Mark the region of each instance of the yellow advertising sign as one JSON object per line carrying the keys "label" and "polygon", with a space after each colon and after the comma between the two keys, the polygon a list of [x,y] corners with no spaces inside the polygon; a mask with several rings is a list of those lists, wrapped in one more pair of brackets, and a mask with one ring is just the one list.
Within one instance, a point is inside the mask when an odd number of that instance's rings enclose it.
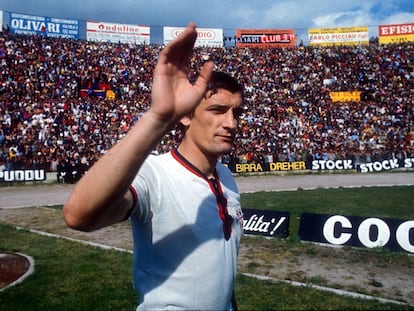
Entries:
{"label": "yellow advertising sign", "polygon": [[335,92],[330,92],[330,95],[332,102],[360,102],[361,96],[361,92],[359,91],[339,91]]}
{"label": "yellow advertising sign", "polygon": [[414,23],[408,23],[404,24],[398,24],[384,25],[380,25],[378,29],[379,39],[379,43],[382,44],[404,43],[407,42],[414,42]]}
{"label": "yellow advertising sign", "polygon": [[318,28],[308,29],[308,37],[309,45],[327,46],[338,45],[348,45],[369,44],[368,26],[362,26],[360,27],[355,27],[333,28]]}

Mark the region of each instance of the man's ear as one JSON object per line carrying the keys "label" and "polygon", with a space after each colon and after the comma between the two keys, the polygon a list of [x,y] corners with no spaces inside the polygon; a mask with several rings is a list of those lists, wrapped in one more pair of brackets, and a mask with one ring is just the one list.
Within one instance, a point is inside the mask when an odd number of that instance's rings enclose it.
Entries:
{"label": "man's ear", "polygon": [[180,119],[180,124],[185,128],[186,128],[190,125],[191,121],[191,120],[190,116],[185,116]]}

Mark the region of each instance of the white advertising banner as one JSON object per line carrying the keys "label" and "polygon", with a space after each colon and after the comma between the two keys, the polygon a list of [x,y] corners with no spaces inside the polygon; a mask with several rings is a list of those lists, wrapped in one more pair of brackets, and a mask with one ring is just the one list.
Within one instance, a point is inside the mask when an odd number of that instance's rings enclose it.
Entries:
{"label": "white advertising banner", "polygon": [[0,33],[3,29],[3,11],[0,10]]}
{"label": "white advertising banner", "polygon": [[96,22],[88,21],[86,29],[86,40],[91,41],[117,43],[150,44],[150,27],[137,25],[123,24],[100,22]]}
{"label": "white advertising banner", "polygon": [[[223,47],[224,43],[223,42],[223,29],[201,28],[197,28],[198,35],[195,44],[196,47],[204,46],[205,47]],[[177,37],[184,31],[185,27],[164,27],[163,32],[164,44],[168,44],[169,42],[173,40]]]}
{"label": "white advertising banner", "polygon": [[308,29],[308,37],[309,45],[331,46],[334,45],[348,45],[369,44],[368,26],[361,26],[359,27],[332,28],[320,28]]}

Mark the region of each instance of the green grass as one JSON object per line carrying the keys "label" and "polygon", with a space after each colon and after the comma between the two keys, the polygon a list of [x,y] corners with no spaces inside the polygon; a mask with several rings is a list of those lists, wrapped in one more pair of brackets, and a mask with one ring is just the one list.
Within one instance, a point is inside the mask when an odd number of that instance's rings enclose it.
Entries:
{"label": "green grass", "polygon": [[[13,287],[0,292],[0,310],[60,310],[135,310],[139,298],[132,288],[132,254],[100,249],[64,240],[39,235],[22,230],[17,230],[8,225],[0,224],[0,250],[21,252],[32,256],[35,262],[35,272],[23,282]],[[335,189],[286,192],[241,194],[242,207],[272,210],[285,210],[291,212],[291,220],[290,231],[293,238],[284,241],[244,237],[242,243],[256,243],[269,249],[277,248],[277,252],[291,251],[313,252],[313,246],[297,244],[298,218],[302,212],[328,213],[342,213],[346,215],[367,216],[412,219],[412,208],[414,204],[414,187],[386,187],[382,188]],[[380,303],[374,300],[357,299],[325,292],[311,287],[297,287],[287,284],[255,279],[239,274],[236,283],[236,292],[239,310],[413,310],[406,306]],[[370,250],[377,253],[386,263],[389,257],[395,258],[399,256],[404,260],[409,256],[402,254],[395,254],[381,250]],[[357,250],[351,250],[350,260],[358,260]],[[323,280],[312,280],[316,283],[323,283]]]}
{"label": "green grass", "polygon": [[[47,237],[16,229],[6,225],[0,225],[0,250],[14,251],[29,254],[35,259],[35,272],[23,282],[0,293],[0,310],[27,310],[34,311],[57,310],[61,311],[70,310],[135,310],[139,296],[132,290],[131,275],[132,258],[130,254],[96,248],[60,239]],[[351,298],[328,293],[309,287],[297,287],[287,284],[268,281],[262,281],[239,274],[237,278],[236,287],[239,309],[244,310],[280,310],[284,309],[297,310],[392,310],[397,307],[393,304],[384,304],[376,301]],[[398,306],[399,310],[409,310],[408,307]]]}
{"label": "green grass", "polygon": [[291,234],[291,239],[297,238],[300,214],[304,212],[311,213],[334,214],[353,216],[373,216],[382,218],[413,219],[414,193],[414,186],[402,186],[400,187],[374,187],[304,190],[280,192],[259,192],[255,193],[241,194],[241,203],[243,208],[251,208],[267,210],[283,211],[287,211],[291,213],[289,230]]}
{"label": "green grass", "polygon": [[383,304],[377,301],[359,299],[342,296],[308,287],[297,287],[289,284],[258,280],[247,277],[243,275],[239,275],[236,284],[236,292],[239,309],[244,310],[397,310],[409,310],[409,307],[398,306],[391,304]]}
{"label": "green grass", "polygon": [[137,306],[138,297],[132,288],[132,259],[130,254],[96,248],[65,240],[47,237],[20,230],[16,230],[6,225],[0,225],[0,250],[14,251],[30,255],[35,260],[35,272],[22,283],[0,293],[0,310],[92,310],[132,310]]}

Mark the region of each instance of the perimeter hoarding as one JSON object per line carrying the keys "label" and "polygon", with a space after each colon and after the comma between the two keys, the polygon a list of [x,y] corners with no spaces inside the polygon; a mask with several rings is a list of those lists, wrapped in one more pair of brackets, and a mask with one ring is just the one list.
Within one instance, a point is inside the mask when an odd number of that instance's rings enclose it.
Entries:
{"label": "perimeter hoarding", "polygon": [[308,42],[310,46],[323,46],[346,45],[353,45],[368,44],[369,42],[368,26],[362,26],[358,27],[331,28],[316,28],[308,29]]}
{"label": "perimeter hoarding", "polygon": [[404,43],[407,42],[414,42],[414,23],[407,23],[403,24],[380,25],[378,29],[379,41],[380,44]]}
{"label": "perimeter hoarding", "polygon": [[237,29],[236,34],[237,47],[244,48],[242,47],[263,48],[270,48],[291,47],[295,47],[296,37],[293,29]]}
{"label": "perimeter hoarding", "polygon": [[[197,38],[195,43],[195,47],[223,47],[224,43],[223,42],[223,29],[209,28],[197,28]],[[163,27],[163,32],[164,44],[167,44],[172,41],[182,33],[186,29],[183,27]]]}
{"label": "perimeter hoarding", "polygon": [[117,43],[150,44],[150,27],[137,25],[100,22],[88,21],[86,25],[86,39],[89,41]]}
{"label": "perimeter hoarding", "polygon": [[364,216],[337,215],[309,213],[303,213],[300,215],[299,234],[300,240],[339,246],[346,246],[372,248],[386,248],[392,251],[402,251],[414,254],[414,220],[410,219],[395,219]]}
{"label": "perimeter hoarding", "polygon": [[58,37],[74,39],[79,39],[79,20],[73,20],[50,17],[42,16],[37,16],[24,14],[20,14],[11,12],[9,21],[11,33],[19,34],[40,35],[51,37]]}

